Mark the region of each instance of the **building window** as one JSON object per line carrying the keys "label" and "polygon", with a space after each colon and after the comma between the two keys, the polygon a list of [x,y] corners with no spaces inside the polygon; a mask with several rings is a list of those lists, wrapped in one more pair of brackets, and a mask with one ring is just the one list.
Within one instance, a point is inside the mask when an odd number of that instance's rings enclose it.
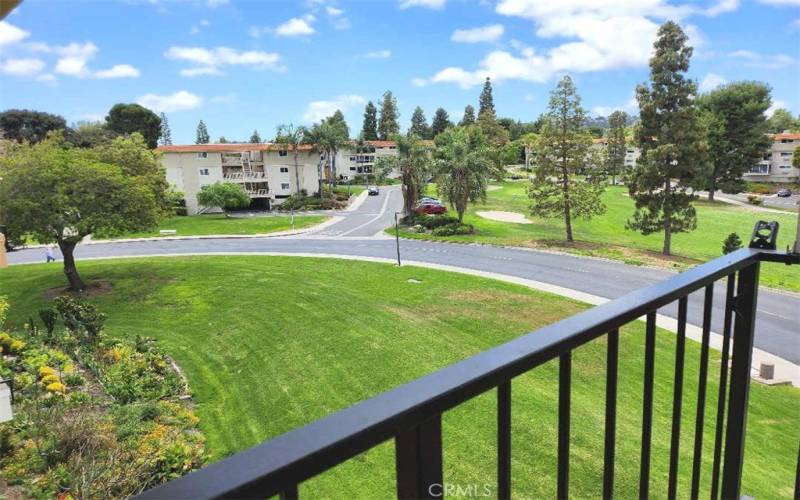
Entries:
{"label": "building window", "polygon": [[283,173],[288,173],[289,171],[288,167],[280,167],[280,172]]}
{"label": "building window", "polygon": [[759,165],[752,166],[749,171],[750,174],[769,174],[770,169],[768,164],[757,164]]}
{"label": "building window", "polygon": [[792,157],[792,153],[790,152],[782,152],[780,153],[781,157]]}
{"label": "building window", "polygon": [[281,190],[289,190],[290,188],[290,184],[288,183],[281,183]]}
{"label": "building window", "polygon": [[204,168],[206,169],[201,169],[199,170],[199,174],[202,176],[206,176],[210,175],[209,170],[210,169]]}
{"label": "building window", "polygon": [[771,154],[765,154],[762,158],[762,160],[767,161],[769,161],[771,158]]}
{"label": "building window", "polygon": [[350,156],[349,158],[351,162],[355,162],[356,161],[356,157],[354,156]]}
{"label": "building window", "polygon": [[390,146],[389,148],[390,150],[395,149],[396,149],[396,146]]}
{"label": "building window", "polygon": [[363,168],[364,173],[372,173],[372,167],[370,166],[364,166],[364,170]]}
{"label": "building window", "polygon": [[783,139],[782,138],[781,143],[792,143],[795,141],[792,139]]}
{"label": "building window", "polygon": [[208,157],[208,153],[206,152],[198,152],[197,154],[197,158],[200,159],[204,159]]}
{"label": "building window", "polygon": [[352,166],[350,167],[350,171],[356,171],[356,167]]}
{"label": "building window", "polygon": [[288,151],[286,150],[280,150],[279,152],[279,156],[284,157],[286,157],[288,153]]}

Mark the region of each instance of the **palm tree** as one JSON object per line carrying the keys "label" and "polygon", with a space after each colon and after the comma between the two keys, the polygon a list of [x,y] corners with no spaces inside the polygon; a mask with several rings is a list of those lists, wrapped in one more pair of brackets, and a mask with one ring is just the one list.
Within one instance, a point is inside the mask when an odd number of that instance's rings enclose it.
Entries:
{"label": "palm tree", "polygon": [[406,214],[410,214],[422,194],[427,176],[431,165],[430,151],[418,136],[412,134],[408,136],[397,134],[391,138],[396,142],[397,156],[381,158],[380,169],[388,172],[394,169],[399,169],[401,176],[402,188],[404,199],[404,210]]}
{"label": "palm tree", "polygon": [[275,142],[283,145],[291,150],[293,154],[294,166],[297,190],[299,194],[301,184],[300,183],[298,156],[298,151],[300,144],[302,144],[307,133],[307,129],[303,126],[295,127],[291,124],[278,125],[276,140]]}
{"label": "palm tree", "polygon": [[320,123],[316,124],[304,135],[305,142],[313,145],[315,150],[324,155],[325,160],[321,159],[318,165],[318,172],[320,180],[319,190],[321,197],[323,192],[323,174],[322,167],[323,161],[327,161],[330,166],[332,175],[335,176],[336,169],[335,164],[335,158],[338,150],[350,143],[345,130],[328,120],[324,120]]}
{"label": "palm tree", "polygon": [[457,210],[459,222],[462,222],[468,203],[486,199],[487,180],[491,164],[489,159],[486,138],[478,127],[447,129],[437,136],[434,166],[436,173],[437,190]]}

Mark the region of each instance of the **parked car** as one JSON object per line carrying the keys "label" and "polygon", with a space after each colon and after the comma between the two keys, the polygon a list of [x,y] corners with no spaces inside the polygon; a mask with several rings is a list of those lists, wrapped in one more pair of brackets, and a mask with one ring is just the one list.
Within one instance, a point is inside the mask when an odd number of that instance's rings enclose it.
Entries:
{"label": "parked car", "polygon": [[422,197],[419,201],[419,203],[435,203],[442,204],[442,202],[438,199],[430,197]]}
{"label": "parked car", "polygon": [[447,211],[447,207],[440,203],[430,202],[421,202],[414,208],[414,212],[418,215],[422,215],[425,214],[429,215],[438,214],[442,214]]}
{"label": "parked car", "polygon": [[779,190],[778,190],[776,194],[779,197],[790,197],[792,194],[791,190],[784,188]]}
{"label": "parked car", "polygon": [[371,196],[375,196],[379,195],[379,188],[376,186],[369,186],[368,189],[368,195]]}

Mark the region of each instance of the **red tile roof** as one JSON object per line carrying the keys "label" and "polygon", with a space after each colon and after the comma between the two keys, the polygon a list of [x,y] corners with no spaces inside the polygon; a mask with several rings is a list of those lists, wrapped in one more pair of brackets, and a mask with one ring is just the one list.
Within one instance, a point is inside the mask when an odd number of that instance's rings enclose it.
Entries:
{"label": "red tile roof", "polygon": [[[176,145],[162,146],[156,147],[157,151],[181,153],[182,152],[232,152],[255,151],[278,151],[290,148],[282,144],[264,143],[255,144],[251,143],[227,143],[225,144],[208,144]],[[309,151],[313,149],[313,146],[308,144],[299,145],[299,151]]]}
{"label": "red tile roof", "polygon": [[781,140],[785,139],[800,140],[800,133],[781,133],[777,134],[773,134],[772,136],[773,140]]}

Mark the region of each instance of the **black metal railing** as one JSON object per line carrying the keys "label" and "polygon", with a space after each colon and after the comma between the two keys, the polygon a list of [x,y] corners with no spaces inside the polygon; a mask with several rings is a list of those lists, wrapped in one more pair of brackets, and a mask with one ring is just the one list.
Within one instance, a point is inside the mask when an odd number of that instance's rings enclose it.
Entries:
{"label": "black metal railing", "polygon": [[559,358],[557,468],[557,498],[569,497],[572,350],[603,335],[607,337],[603,486],[603,497],[610,498],[614,492],[619,328],[645,315],[646,319],[641,451],[639,467],[639,497],[649,496],[657,310],[678,300],[674,387],[667,497],[676,497],[681,426],[688,294],[704,288],[704,307],[691,479],[691,497],[697,498],[700,480],[714,282],[727,278],[727,286],[711,486],[712,498],[739,498],[743,463],[747,409],[760,262],[800,263],[799,255],[751,248],[736,251],[663,281],[543,328],[360,403],[171,482],[143,493],[140,498],[284,497],[297,498],[299,484],[387,440],[395,441],[396,489],[398,498],[430,498],[439,495],[443,477],[442,452],[442,414],[486,391],[497,390],[497,496],[502,499],[511,497],[511,401],[512,379],[551,360]]}

